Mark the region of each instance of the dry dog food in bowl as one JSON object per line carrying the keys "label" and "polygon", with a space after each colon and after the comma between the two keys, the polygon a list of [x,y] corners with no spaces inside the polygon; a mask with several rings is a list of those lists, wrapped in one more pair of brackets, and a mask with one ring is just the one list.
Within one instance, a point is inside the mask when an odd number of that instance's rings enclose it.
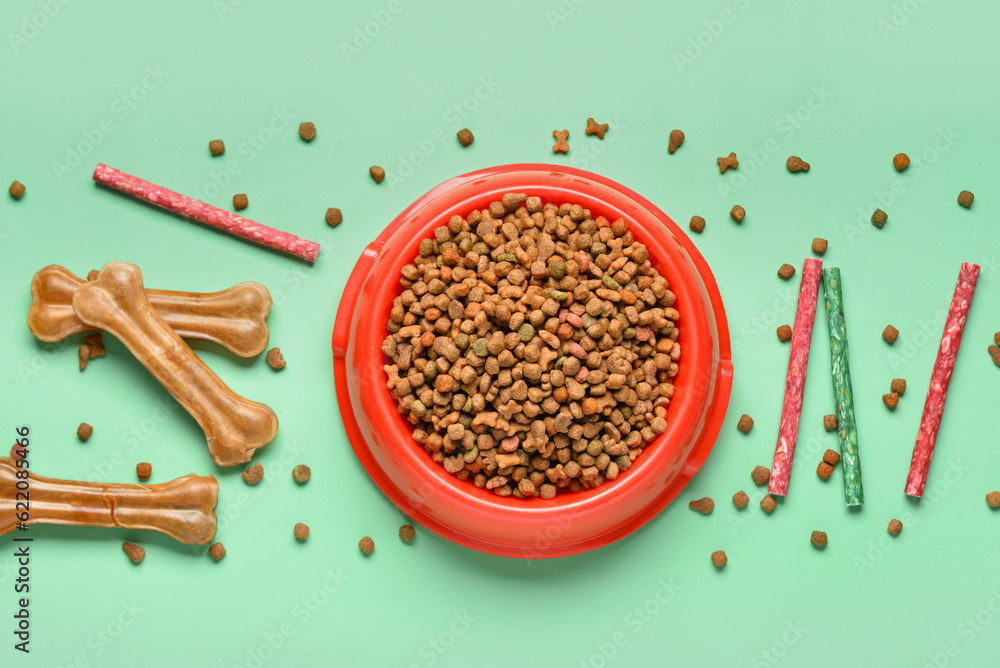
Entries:
{"label": "dry dog food in bowl", "polygon": [[[348,437],[359,459],[378,486],[408,515],[426,527],[462,545],[502,555],[522,557],[549,557],[576,553],[604,545],[627,534],[650,519],[674,498],[700,467],[708,453],[721,425],[730,392],[732,370],[727,327],[720,297],[710,270],[689,240],[671,220],[645,199],[614,182],[586,172],[549,165],[513,165],[484,170],[453,179],[430,191],[407,209],[364,251],[349,280],[339,307],[333,337],[334,369],[338,400]],[[556,221],[578,214],[577,223],[586,220],[585,209],[596,226],[598,216],[607,221],[614,239],[622,238],[622,247],[637,248],[640,244],[648,256],[649,266],[664,278],[676,301],[676,306],[647,306],[648,310],[675,308],[678,335],[675,341],[661,334],[667,324],[658,322],[660,334],[649,337],[655,341],[668,340],[685,351],[680,363],[671,358],[676,374],[672,379],[656,372],[671,369],[656,369],[655,353],[650,357],[652,377],[660,384],[668,380],[674,391],[668,406],[661,402],[664,415],[657,415],[654,407],[635,423],[646,422],[638,428],[640,438],[647,442],[626,471],[620,465],[617,477],[609,479],[605,472],[615,458],[603,451],[605,443],[598,438],[573,438],[566,450],[572,453],[573,441],[590,447],[592,440],[603,445],[596,455],[583,450],[577,455],[594,458],[593,464],[585,458],[584,463],[597,468],[598,473],[589,479],[593,482],[601,475],[604,484],[584,486],[581,481],[579,492],[568,493],[570,482],[560,489],[545,473],[554,467],[552,458],[547,460],[545,469],[535,468],[530,459],[540,455],[537,451],[522,465],[520,454],[504,453],[501,439],[492,438],[495,459],[505,454],[518,457],[518,463],[503,461],[511,467],[510,477],[496,488],[508,485],[509,496],[500,496],[491,489],[476,487],[476,473],[464,474],[465,481],[455,476],[461,470],[466,470],[464,455],[472,451],[463,449],[462,465],[455,459],[457,452],[444,453],[444,439],[460,444],[470,430],[478,447],[479,435],[471,423],[467,426],[459,421],[463,412],[475,419],[481,410],[463,411],[471,398],[467,392],[455,390],[455,383],[471,386],[473,378],[451,377],[451,400],[457,403],[456,395],[463,394],[462,406],[434,402],[434,391],[442,401],[447,393],[442,379],[438,385],[424,383],[431,396],[429,405],[413,392],[415,377],[408,381],[412,392],[395,392],[398,396],[414,398],[400,402],[388,387],[384,366],[392,366],[393,350],[382,348],[387,336],[387,324],[400,317],[399,310],[393,311],[405,290],[399,283],[405,267],[413,265],[414,257],[433,258],[433,268],[440,272],[449,266],[454,279],[455,261],[461,241],[453,241],[452,248],[434,234],[436,229],[443,239],[445,229],[452,235],[462,233],[471,211],[477,211],[481,222],[487,213],[494,222],[493,233],[507,241],[519,240],[513,250],[525,251],[516,232],[519,208],[525,208],[529,219],[532,213],[539,213],[544,221],[547,204],[555,205]],[[488,346],[482,359],[495,357],[498,364],[496,377],[500,372],[499,360],[505,350],[512,354],[512,360],[505,355],[505,362],[517,361],[516,348],[540,341],[555,354],[558,346],[564,365],[572,358],[590,373],[598,369],[585,364],[591,352],[604,352],[598,346],[581,357],[576,354],[564,355],[574,343],[580,345],[576,330],[569,338],[559,339],[559,327],[569,323],[569,315],[579,315],[582,324],[582,314],[572,310],[573,303],[559,293],[568,291],[550,285],[551,281],[562,281],[570,272],[562,273],[569,260],[555,251],[547,257],[560,256],[537,267],[537,289],[557,291],[546,296],[540,293],[537,307],[546,317],[535,325],[526,317],[534,332],[525,331],[521,340],[520,325],[491,344],[494,332],[484,328],[489,316],[483,310],[471,316],[472,323],[482,312],[483,344]],[[415,400],[419,400],[425,411],[439,409],[442,414],[434,431],[442,442],[440,462],[413,438],[423,438],[409,419]],[[619,288],[604,282],[605,268],[601,268],[601,285],[589,287],[593,294],[584,303],[584,314],[588,302],[595,300],[594,310],[601,304],[601,314],[590,314],[598,321],[610,314],[610,293],[624,294],[623,285],[616,280],[620,267],[610,277]],[[429,309],[438,309],[419,328],[430,326],[429,332],[437,339],[434,327],[438,321],[448,320],[450,335],[452,322],[469,318],[449,313],[450,303],[441,308],[429,301],[422,314]],[[519,288],[524,294],[532,285],[532,260],[526,266],[521,262],[519,271],[526,273]],[[454,361],[476,354],[472,332],[468,332],[469,344],[463,351],[454,338],[449,339],[461,353]],[[416,325],[420,318],[406,307],[397,331]],[[468,373],[475,373],[481,382],[484,375],[492,378],[494,374],[486,373],[484,361],[482,368],[468,364]],[[437,242],[438,249],[424,247],[430,254],[421,255],[421,243],[432,238]],[[491,260],[510,263],[513,272],[515,263],[508,258],[500,259],[509,250],[505,248]],[[601,333],[598,327],[589,338],[598,343],[608,331]],[[544,342],[543,331],[555,337],[555,348]],[[593,253],[582,262],[596,262],[599,257],[610,253]],[[583,413],[583,399],[594,398],[585,389],[584,396],[578,400],[579,412]],[[596,461],[602,455],[608,456],[603,474]],[[518,341],[511,340],[514,349],[507,348],[506,336],[517,333]],[[514,469],[524,468],[522,479],[513,481]],[[554,317],[555,333],[546,330],[546,323]],[[575,418],[570,411],[570,424],[565,425],[567,438]],[[434,352],[446,360],[456,352]],[[515,228],[507,228],[512,238],[505,238],[503,227],[509,223]],[[533,472],[545,476],[544,481],[535,476],[540,485],[530,478]],[[541,309],[553,310],[549,300],[558,306],[553,316]],[[619,221],[620,236],[614,234],[613,221]],[[561,216],[558,207],[569,202],[568,210]],[[567,313],[566,321],[557,320],[564,306]],[[589,422],[578,422],[577,427],[598,423],[599,419]],[[530,426],[518,439],[531,437]],[[420,357],[413,354],[411,340],[410,364]],[[603,413],[607,405],[599,407],[601,416],[614,425]],[[571,456],[563,466],[563,472],[574,461]],[[436,278],[446,289],[448,284],[438,274]],[[538,434],[538,442],[549,442],[547,429],[544,440]],[[434,343],[428,335],[426,341],[432,352]],[[515,381],[512,371],[511,385],[497,390],[511,389]],[[452,416],[450,424],[440,424],[448,415]],[[654,430],[652,421],[661,417],[666,424],[658,421]],[[577,381],[574,373],[573,381],[582,387],[586,380]],[[428,352],[423,363],[426,370],[430,356]],[[560,409],[546,416],[554,420]],[[524,194],[514,197],[502,198],[505,194]],[[406,374],[396,374],[397,378],[406,379],[408,368]],[[447,373],[432,374],[436,380]],[[443,350],[448,339],[437,345]],[[606,435],[602,422],[600,437]],[[428,439],[432,432],[422,428]],[[489,287],[499,291],[499,275],[497,285]],[[563,371],[563,387],[566,387],[566,375]],[[513,413],[505,421],[516,420]],[[607,385],[609,379],[597,377]],[[483,433],[491,432],[492,428],[483,428]],[[583,327],[584,332],[597,322]],[[607,250],[611,244],[601,241]],[[572,259],[580,267],[574,252]],[[483,256],[490,257],[491,247]],[[661,299],[654,294],[654,304]],[[570,371],[577,364],[570,361]],[[643,428],[650,439],[643,438]],[[407,273],[417,278],[410,268]],[[429,281],[424,281],[430,294]],[[478,260],[475,270],[479,278]],[[563,335],[571,333],[564,327]],[[417,334],[413,329],[405,334]],[[434,291],[443,286],[435,284]]]}

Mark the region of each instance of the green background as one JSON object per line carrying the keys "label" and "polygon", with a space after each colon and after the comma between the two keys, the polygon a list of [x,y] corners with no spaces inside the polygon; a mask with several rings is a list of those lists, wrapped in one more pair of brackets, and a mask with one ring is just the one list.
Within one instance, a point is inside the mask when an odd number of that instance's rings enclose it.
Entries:
{"label": "green background", "polygon": [[[26,183],[23,200],[0,196],[0,274],[6,287],[0,342],[0,404],[9,441],[16,424],[31,424],[33,467],[43,475],[133,482],[136,462],[151,461],[157,483],[194,471],[220,478],[219,534],[230,554],[221,562],[153,533],[33,527],[31,655],[13,651],[13,542],[0,539],[0,665],[380,665],[982,666],[994,664],[1000,645],[1000,533],[982,497],[999,486],[995,432],[998,371],[986,355],[1000,293],[996,247],[997,122],[995,4],[924,1],[630,3],[592,0],[493,3],[185,1],[167,3],[19,0],[4,2],[0,51],[0,181]],[[329,340],[340,291],[363,246],[420,193],[455,175],[490,165],[528,161],[567,164],[609,176],[646,196],[682,225],[695,213],[708,221],[696,243],[716,273],[726,305],[734,348],[735,381],[729,413],[710,459],[678,500],[634,535],[591,553],[537,563],[478,554],[421,530],[411,546],[395,537],[403,516],[368,479],[347,445],[334,399]],[[210,462],[200,429],[118,342],[80,374],[73,341],[54,346],[35,342],[24,325],[31,274],[54,262],[82,275],[115,259],[136,263],[150,287],[208,292],[255,279],[272,291],[271,344],[283,350],[289,366],[276,375],[262,359],[240,360],[207,343],[194,346],[233,390],[275,407],[282,431],[258,457],[267,474],[256,488]],[[825,262],[842,268],[867,505],[858,513],[845,509],[839,469],[828,483],[813,473],[822,451],[837,444],[821,421],[833,408],[827,331],[817,317],[791,495],[768,517],[748,473],[773,457],[788,352],[773,330],[793,320],[796,284],[774,276],[783,261],[800,267],[816,236],[830,239]],[[94,186],[90,172],[99,161],[228,209],[234,192],[249,194],[248,217],[320,242],[323,254],[314,267],[181,220]],[[961,261],[983,265],[923,502],[908,501],[902,489],[942,326]],[[880,403],[893,376],[910,383],[894,413]],[[125,538],[147,546],[146,562],[133,568],[119,548]],[[612,125],[603,143],[582,133],[588,115]],[[686,501],[709,494],[718,504],[709,517],[687,510]],[[552,129],[571,130],[569,155],[552,154]],[[313,480],[299,489],[288,471],[300,461],[313,467]],[[790,175],[782,163],[792,153],[812,163],[809,174]],[[714,159],[734,150],[740,169],[720,176]],[[684,148],[667,156],[667,134],[675,127],[687,132]],[[295,133],[302,120],[314,121],[319,136],[307,145]],[[345,222],[333,231],[322,220],[329,206],[342,208]],[[808,543],[811,530],[827,530],[831,544],[821,553]],[[291,526],[301,520],[313,528],[307,543],[296,543]],[[890,215],[881,231],[866,221],[877,205]],[[728,498],[744,488],[752,505],[738,513]],[[462,150],[453,134],[467,125],[476,143]],[[73,435],[80,420],[96,428],[85,445]],[[902,175],[890,163],[899,150],[914,160]],[[902,333],[891,348],[879,336],[888,322]],[[372,163],[391,173],[378,187],[366,174]],[[954,201],[962,188],[978,195],[970,211]],[[744,411],[757,421],[747,436],[734,427]],[[731,559],[720,573],[708,559],[719,548]],[[205,144],[225,139],[227,154],[212,159]],[[737,202],[748,212],[741,227],[726,215]],[[356,547],[363,534],[377,543],[368,559]],[[897,539],[884,528],[896,516],[906,525]]]}

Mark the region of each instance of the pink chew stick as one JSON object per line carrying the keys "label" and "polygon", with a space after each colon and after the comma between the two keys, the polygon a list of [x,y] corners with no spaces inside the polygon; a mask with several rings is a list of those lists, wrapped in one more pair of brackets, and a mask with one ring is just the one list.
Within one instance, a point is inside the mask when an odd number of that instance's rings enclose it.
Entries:
{"label": "pink chew stick", "polygon": [[783,496],[787,495],[794,451],[796,445],[811,338],[818,298],[818,290],[821,277],[822,260],[807,257],[804,262],[787,371],[785,393],[778,437],[768,489],[769,494]]}
{"label": "pink chew stick", "polygon": [[907,495],[921,497],[927,480],[930,463],[943,411],[951,374],[955,364],[959,346],[976,285],[980,266],[972,263],[963,263],[950,307],[933,371],[920,425],[916,439],[905,489]]}
{"label": "pink chew stick", "polygon": [[319,251],[319,244],[267,226],[205,203],[192,199],[102,164],[98,164],[95,169],[93,179],[116,190],[131,195],[157,206],[255,243],[296,256],[310,262],[315,262]]}

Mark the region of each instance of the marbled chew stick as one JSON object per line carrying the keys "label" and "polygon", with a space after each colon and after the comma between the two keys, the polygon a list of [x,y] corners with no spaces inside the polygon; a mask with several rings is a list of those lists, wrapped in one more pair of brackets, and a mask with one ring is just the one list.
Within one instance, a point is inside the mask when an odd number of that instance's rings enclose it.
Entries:
{"label": "marbled chew stick", "polygon": [[807,257],[804,262],[787,371],[785,392],[779,432],[768,490],[771,495],[787,495],[793,456],[797,438],[810,344],[818,297],[822,260]]}
{"label": "marbled chew stick", "polygon": [[905,491],[908,496],[921,497],[927,480],[930,462],[934,448],[952,371],[955,363],[962,334],[976,286],[980,265],[963,262],[945,325],[939,350],[933,370],[925,405],[913,452]]}
{"label": "marbled chew stick", "polygon": [[318,257],[319,244],[267,226],[205,203],[192,199],[102,164],[98,164],[93,175],[93,179],[118,191],[129,194],[154,205],[255,243],[299,257],[313,263]]}
{"label": "marbled chew stick", "polygon": [[858,438],[848,357],[848,345],[841,286],[841,277],[839,268],[834,267],[823,269],[822,276],[828,327],[830,336],[832,376],[841,445],[841,464],[843,468],[846,501],[849,506],[858,506],[864,503],[860,461],[858,450]]}

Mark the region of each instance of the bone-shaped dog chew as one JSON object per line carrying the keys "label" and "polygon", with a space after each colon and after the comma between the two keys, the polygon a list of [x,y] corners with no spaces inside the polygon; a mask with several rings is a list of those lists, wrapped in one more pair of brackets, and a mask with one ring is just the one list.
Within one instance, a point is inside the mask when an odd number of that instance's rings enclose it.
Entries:
{"label": "bone-shaped dog chew", "polygon": [[[20,512],[28,513],[24,524],[51,524],[139,529],[158,531],[186,544],[208,544],[216,534],[217,520],[214,510],[217,502],[218,484],[214,477],[191,474],[165,483],[150,485],[97,483],[50,479],[30,473],[26,484],[16,476],[22,470],[8,456],[0,459],[0,536],[17,528]],[[20,480],[22,490],[17,487]]]}
{"label": "bone-shaped dog chew", "polygon": [[205,434],[212,459],[221,466],[232,466],[249,461],[257,448],[264,446],[274,438],[279,424],[275,413],[266,405],[248,400],[236,394],[213,373],[151,307],[143,289],[141,273],[136,266],[122,262],[114,262],[105,266],[94,281],[85,282],[74,294],[73,307],[78,317],[86,324],[109,332],[119,339],[171,394],[198,422]]}
{"label": "bone-shaped dog chew", "polygon": [[[268,329],[266,322],[272,303],[270,294],[264,286],[255,282],[244,282],[225,290],[212,293],[199,293],[147,290],[146,297],[153,308],[179,336],[213,341],[244,357],[252,357],[262,352],[267,347]],[[92,329],[77,317],[72,304],[73,293],[85,282],[65,268],[57,265],[51,265],[37,272],[31,282],[32,303],[28,313],[28,326],[33,335],[45,342],[56,342],[76,333]]]}

